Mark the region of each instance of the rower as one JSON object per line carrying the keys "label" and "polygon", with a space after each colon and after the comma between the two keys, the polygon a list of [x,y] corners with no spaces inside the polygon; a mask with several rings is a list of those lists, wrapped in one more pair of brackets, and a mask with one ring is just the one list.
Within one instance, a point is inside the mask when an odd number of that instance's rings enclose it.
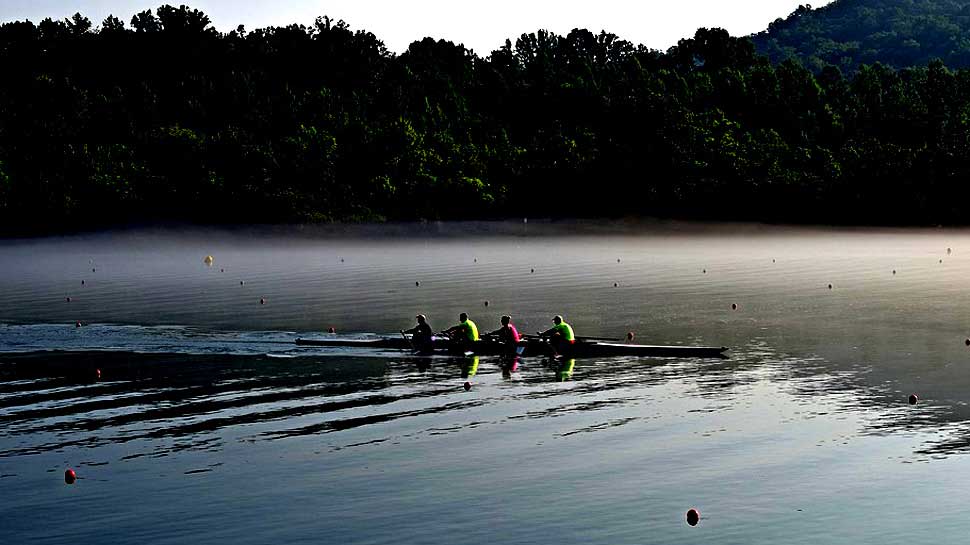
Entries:
{"label": "rower", "polygon": [[431,327],[428,323],[425,315],[420,314],[415,317],[418,325],[402,333],[412,334],[411,342],[416,351],[423,352],[429,352],[432,348],[432,343],[433,331]]}
{"label": "rower", "polygon": [[564,322],[561,316],[558,315],[553,318],[554,326],[546,331],[539,333],[540,337],[548,337],[553,348],[557,353],[561,354],[575,343],[575,336],[572,327],[568,324]]}
{"label": "rower", "polygon": [[460,347],[470,349],[473,343],[479,340],[479,333],[476,324],[468,318],[467,314],[463,312],[459,315],[459,323],[444,332],[451,337]]}
{"label": "rower", "polygon": [[508,346],[508,351],[514,353],[516,347],[520,341],[520,336],[515,326],[511,324],[511,318],[508,314],[501,317],[502,327],[487,334],[486,336],[497,337],[498,341]]}

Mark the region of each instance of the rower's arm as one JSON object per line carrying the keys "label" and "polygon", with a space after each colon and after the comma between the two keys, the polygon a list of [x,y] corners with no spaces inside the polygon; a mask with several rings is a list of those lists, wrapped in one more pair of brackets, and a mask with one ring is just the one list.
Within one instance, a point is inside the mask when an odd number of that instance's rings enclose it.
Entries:
{"label": "rower's arm", "polygon": [[555,334],[556,328],[554,327],[540,333],[539,332],[539,336],[543,337],[552,335],[554,332]]}

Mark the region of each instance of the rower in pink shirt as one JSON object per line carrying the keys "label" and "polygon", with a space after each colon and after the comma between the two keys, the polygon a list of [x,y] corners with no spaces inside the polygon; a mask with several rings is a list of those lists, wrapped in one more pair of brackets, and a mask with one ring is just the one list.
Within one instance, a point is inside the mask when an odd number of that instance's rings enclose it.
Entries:
{"label": "rower in pink shirt", "polygon": [[488,336],[496,337],[499,341],[508,345],[510,352],[514,352],[516,347],[520,341],[521,337],[515,326],[511,324],[511,318],[509,315],[501,316],[502,327],[488,334]]}

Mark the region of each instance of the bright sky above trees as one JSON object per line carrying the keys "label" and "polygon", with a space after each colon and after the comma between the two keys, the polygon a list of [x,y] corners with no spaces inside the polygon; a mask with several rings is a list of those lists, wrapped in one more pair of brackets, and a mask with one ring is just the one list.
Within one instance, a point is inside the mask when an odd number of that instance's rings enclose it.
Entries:
{"label": "bright sky above trees", "polygon": [[[504,40],[543,28],[563,35],[574,27],[608,31],[630,41],[658,49],[665,49],[685,37],[690,37],[698,27],[723,27],[736,36],[764,30],[773,19],[786,16],[805,0],[493,0],[487,2],[467,2],[451,0],[77,0],[1,0],[0,21],[31,19],[35,23],[46,17],[62,19],[80,11],[97,25],[110,13],[128,23],[135,13],[167,3],[177,6],[184,3],[207,14],[219,30],[228,31],[241,24],[248,29],[297,23],[310,24],[320,14],[344,20],[354,29],[362,29],[375,33],[391,51],[401,52],[413,41],[428,36],[454,41],[485,55],[502,45]],[[830,2],[822,0],[812,3],[816,7]]]}

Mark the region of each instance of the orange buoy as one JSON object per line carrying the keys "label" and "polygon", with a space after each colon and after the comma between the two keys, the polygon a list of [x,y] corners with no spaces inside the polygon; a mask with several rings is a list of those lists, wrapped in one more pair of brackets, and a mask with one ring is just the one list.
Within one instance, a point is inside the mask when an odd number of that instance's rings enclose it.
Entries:
{"label": "orange buoy", "polygon": [[336,331],[334,327],[332,326],[328,328],[328,333],[332,334],[336,333]]}
{"label": "orange buoy", "polygon": [[64,477],[65,483],[71,485],[75,483],[77,478],[76,474],[74,470],[69,468],[65,472]]}
{"label": "orange buoy", "polygon": [[469,391],[471,388],[471,383],[466,381],[465,383],[464,381],[463,387],[465,391]]}
{"label": "orange buoy", "polygon": [[696,526],[699,522],[700,518],[700,514],[698,510],[694,508],[690,508],[686,514],[686,519],[687,523],[691,526]]}
{"label": "orange buoy", "polygon": [[919,397],[915,394],[911,394],[908,399],[910,405],[916,405],[918,402]]}

